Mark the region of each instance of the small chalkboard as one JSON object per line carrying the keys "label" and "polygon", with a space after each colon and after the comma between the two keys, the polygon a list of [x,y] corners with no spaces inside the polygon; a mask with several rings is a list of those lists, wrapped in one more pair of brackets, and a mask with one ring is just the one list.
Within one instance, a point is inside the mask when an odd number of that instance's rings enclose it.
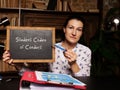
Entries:
{"label": "small chalkboard", "polygon": [[11,59],[13,59],[13,62],[17,63],[26,62],[34,63],[39,62],[54,62],[55,54],[55,52],[53,48],[52,47],[55,43],[55,28],[53,27],[26,27],[8,26],[7,29],[7,37],[6,50],[9,50],[11,55]]}

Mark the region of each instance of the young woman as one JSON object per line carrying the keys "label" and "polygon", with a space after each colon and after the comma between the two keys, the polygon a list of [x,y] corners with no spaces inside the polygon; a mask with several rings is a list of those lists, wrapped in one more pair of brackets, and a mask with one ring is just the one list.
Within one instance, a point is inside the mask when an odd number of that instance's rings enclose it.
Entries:
{"label": "young woman", "polygon": [[[55,48],[55,62],[51,63],[50,63],[49,67],[50,65],[50,71],[56,73],[68,74],[73,75],[77,77],[78,76],[90,76],[91,57],[91,50],[87,47],[77,42],[80,40],[80,39],[83,33],[84,24],[84,20],[79,16],[72,16],[68,18],[65,23],[63,29],[64,34],[64,38],[61,42],[54,44],[65,49],[64,51],[56,47]],[[5,51],[3,55],[3,61],[9,64],[13,65],[18,69],[21,71],[25,69],[19,67],[23,67],[23,64],[22,66],[14,64],[12,59],[10,59],[10,53],[7,51]],[[26,69],[24,70],[28,70],[30,69]],[[28,66],[25,64],[24,64],[24,65]]]}

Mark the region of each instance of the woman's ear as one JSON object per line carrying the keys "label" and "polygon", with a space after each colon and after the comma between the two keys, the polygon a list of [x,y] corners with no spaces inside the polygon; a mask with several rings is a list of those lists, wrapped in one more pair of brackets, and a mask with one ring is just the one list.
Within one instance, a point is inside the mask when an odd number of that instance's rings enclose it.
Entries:
{"label": "woman's ear", "polygon": [[63,28],[63,32],[65,33],[65,28]]}

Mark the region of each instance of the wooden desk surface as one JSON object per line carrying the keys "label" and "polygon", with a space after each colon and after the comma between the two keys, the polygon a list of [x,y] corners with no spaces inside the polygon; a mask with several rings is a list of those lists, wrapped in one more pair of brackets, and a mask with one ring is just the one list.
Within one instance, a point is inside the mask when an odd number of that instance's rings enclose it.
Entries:
{"label": "wooden desk surface", "polygon": [[[120,90],[120,77],[78,77],[80,78],[76,78],[87,84],[87,90]],[[20,76],[3,76],[3,80],[1,81],[0,82],[0,90],[19,90],[19,88]]]}

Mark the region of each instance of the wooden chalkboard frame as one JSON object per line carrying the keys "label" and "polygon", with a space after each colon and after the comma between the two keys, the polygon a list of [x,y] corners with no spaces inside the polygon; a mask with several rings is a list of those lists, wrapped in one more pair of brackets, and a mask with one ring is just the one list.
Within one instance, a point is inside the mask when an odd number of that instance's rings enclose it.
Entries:
{"label": "wooden chalkboard frame", "polygon": [[28,32],[32,30],[37,30],[39,32],[38,30],[40,30],[41,33],[41,30],[47,32],[45,31],[49,31],[49,29],[52,33],[52,38],[51,36],[52,40],[53,41],[49,41],[52,43],[52,46],[50,46],[52,51],[52,55],[51,58],[44,58],[46,59],[41,58],[37,59],[39,58],[35,59],[34,58],[30,59],[32,58],[26,59],[28,58],[23,59],[25,58],[21,59],[17,58],[18,59],[14,58],[14,60],[11,55],[11,59],[13,59],[13,62],[16,63],[21,63],[25,62],[30,63],[41,63],[54,62],[55,60],[55,52],[54,48],[51,47],[55,44],[55,27],[27,27],[21,26],[23,27],[19,26],[7,26],[6,28],[7,32],[6,43],[6,50],[9,50],[11,54],[12,51],[10,49],[10,45],[11,41],[10,38],[12,38],[11,34],[9,33],[13,30],[28,30]]}

